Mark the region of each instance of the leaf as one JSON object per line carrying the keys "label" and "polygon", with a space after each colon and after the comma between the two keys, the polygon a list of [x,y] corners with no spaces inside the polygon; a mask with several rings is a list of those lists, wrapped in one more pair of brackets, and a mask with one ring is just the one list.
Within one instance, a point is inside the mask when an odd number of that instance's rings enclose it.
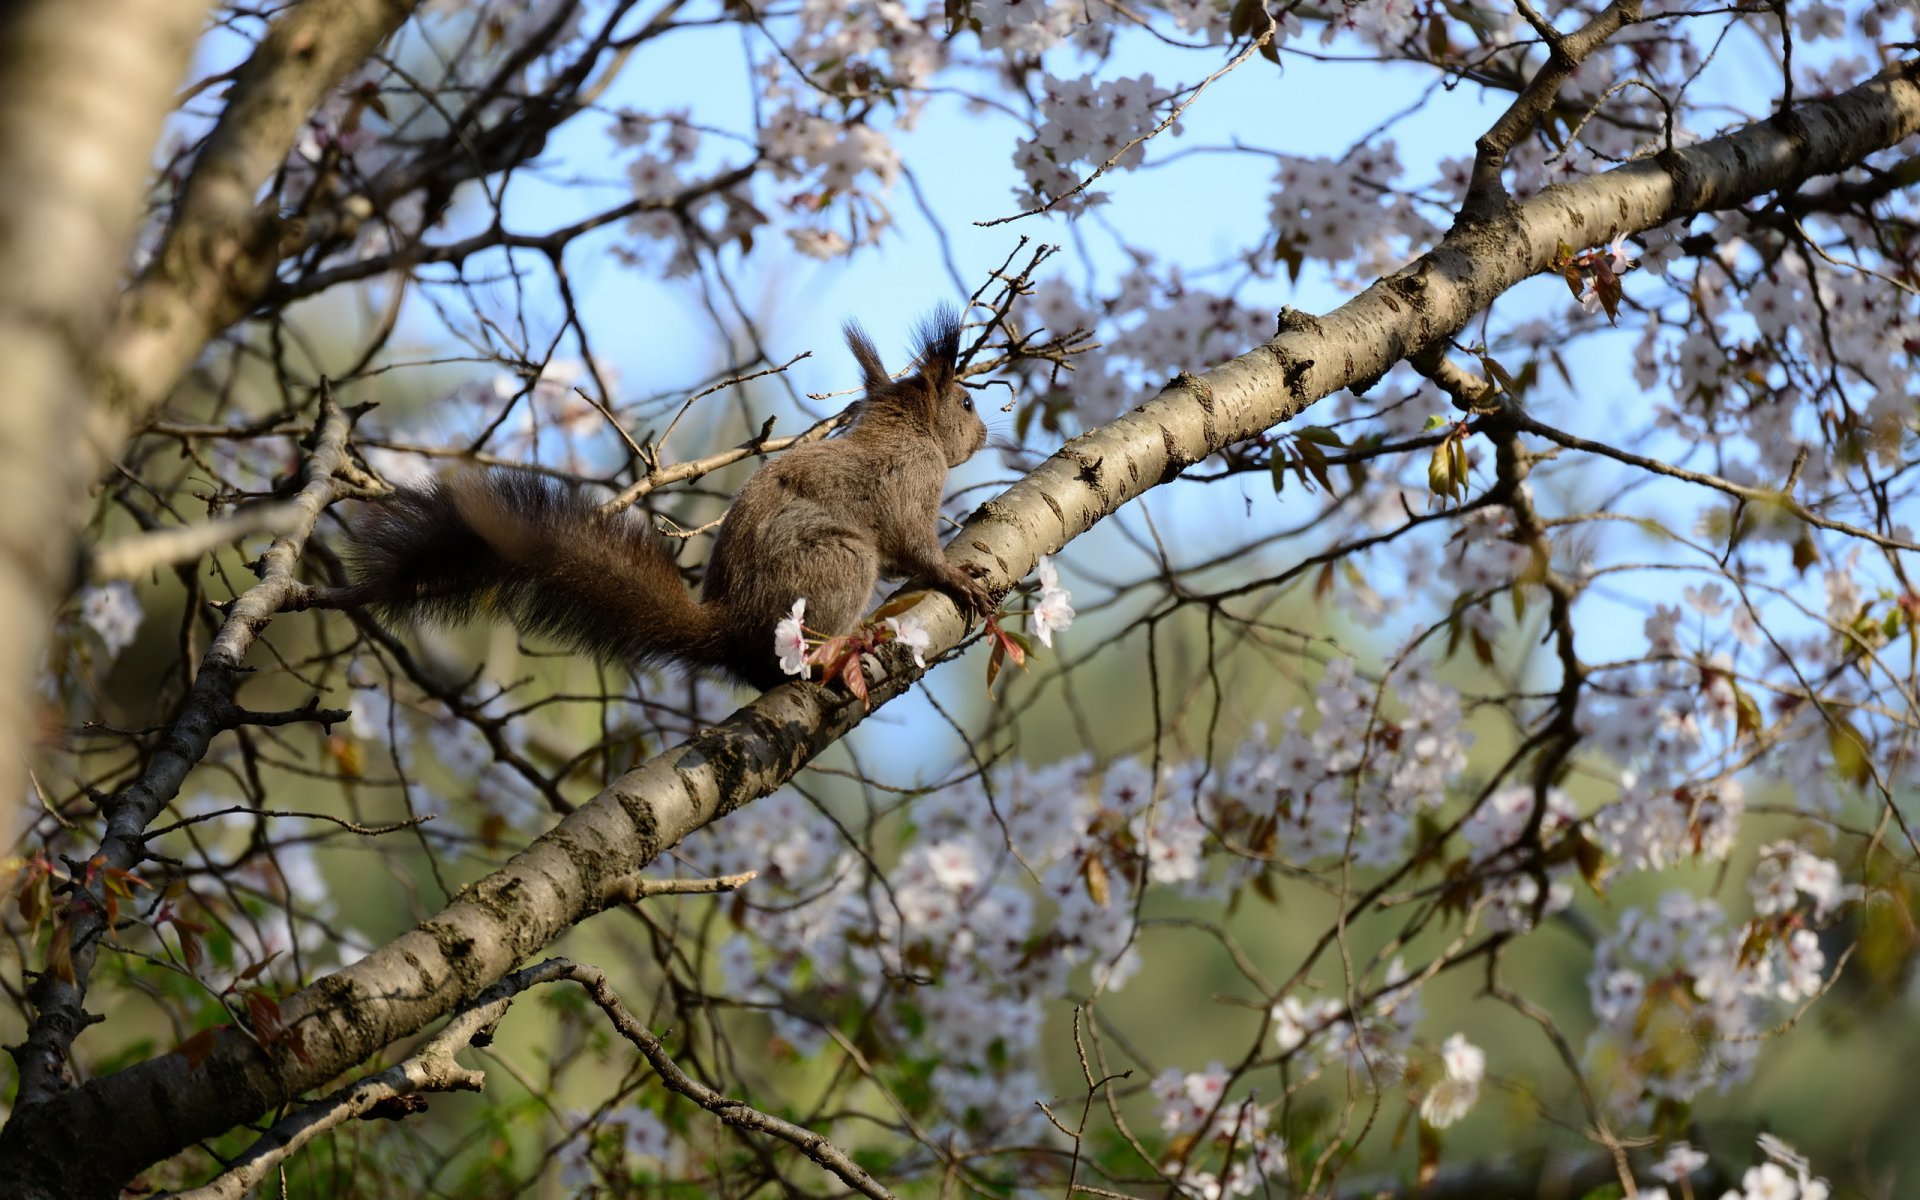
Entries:
{"label": "leaf", "polygon": [[1254,895],[1277,908],[1281,905],[1281,892],[1273,883],[1273,876],[1267,872],[1260,872],[1259,876],[1254,876]]}
{"label": "leaf", "polygon": [[1231,11],[1229,18],[1229,34],[1231,39],[1236,41],[1248,35],[1253,25],[1252,13],[1259,0],[1238,0]]}
{"label": "leaf", "polygon": [[215,1046],[218,1034],[218,1027],[201,1029],[176,1047],[175,1051],[185,1059],[190,1072],[197,1070],[205,1061]]}
{"label": "leaf", "polygon": [[1445,21],[1437,10],[1431,16],[1426,29],[1426,48],[1431,62],[1442,63],[1449,57],[1450,43]]}
{"label": "leaf", "polygon": [[1819,562],[1819,553],[1817,545],[1813,539],[1809,528],[1803,527],[1800,536],[1792,543],[1792,563],[1798,573],[1804,576],[1807,569]]}
{"label": "leaf", "polygon": [[1310,472],[1315,480],[1330,494],[1333,490],[1329,476],[1326,456],[1320,446],[1310,441],[1302,441],[1296,445],[1296,452],[1299,456],[1304,469]]}
{"label": "leaf", "polygon": [[1425,1190],[1437,1174],[1441,1161],[1443,1141],[1441,1134],[1426,1122],[1418,1122],[1416,1181],[1416,1190]]}
{"label": "leaf", "polygon": [[1279,447],[1275,447],[1272,453],[1270,461],[1270,469],[1274,494],[1278,496],[1283,492],[1289,467],[1284,450]]}
{"label": "leaf", "polygon": [[75,984],[76,977],[72,959],[72,920],[70,916],[55,926],[47,953],[46,970],[66,984]]}
{"label": "leaf", "polygon": [[1431,414],[1424,423],[1422,431],[1429,433],[1444,427],[1450,423],[1450,419],[1445,414]]}
{"label": "leaf", "polygon": [[995,619],[989,623],[989,631],[997,646],[1003,648],[1010,661],[1015,665],[1024,668],[1030,644],[1025,637],[1007,630]]}
{"label": "leaf", "polygon": [[1849,719],[1838,714],[1831,714],[1828,723],[1828,740],[1836,772],[1843,779],[1857,787],[1865,787],[1872,777],[1872,767],[1865,739]]}
{"label": "leaf", "polygon": [[244,995],[250,1027],[264,1048],[272,1049],[284,1045],[303,1063],[311,1062],[311,1058],[304,1046],[304,1038],[300,1031],[286,1026],[282,1020],[280,1007],[276,999],[262,989],[250,989]]}
{"label": "leaf", "polygon": [[205,950],[200,935],[205,927],[189,928],[200,923],[176,920],[176,931],[180,941],[183,956],[189,972],[196,972],[205,960]]}
{"label": "leaf", "polygon": [[867,681],[865,677],[860,655],[856,652],[847,654],[841,674],[842,679],[849,692],[859,698],[864,706],[869,704]]}
{"label": "leaf", "polygon": [[1450,500],[1455,493],[1456,485],[1453,470],[1453,458],[1450,450],[1451,440],[1444,440],[1433,448],[1428,467],[1428,483],[1431,494]]}
{"label": "leaf", "polygon": [[236,981],[243,981],[255,978],[282,952],[275,950],[262,959],[249,965],[237,975]]}
{"label": "leaf", "polygon": [[1735,683],[1730,680],[1735,702],[1736,716],[1736,737],[1757,737],[1763,728],[1764,723],[1761,711],[1756,701]]}
{"label": "leaf", "polygon": [[1509,395],[1517,395],[1514,377],[1495,359],[1483,352],[1478,355],[1483,368],[1499,389]]}
{"label": "leaf", "polygon": [[333,734],[328,739],[327,746],[328,752],[343,775],[349,778],[357,778],[362,775],[364,767],[364,753],[356,740],[344,734]]}
{"label": "leaf", "polygon": [[243,996],[250,1028],[265,1042],[277,1040],[284,1032],[278,1001],[263,989],[248,989]]}
{"label": "leaf", "polygon": [[1300,440],[1340,450],[1349,448],[1335,432],[1323,426],[1305,426],[1294,432],[1294,436]]}
{"label": "leaf", "polygon": [[1494,649],[1491,643],[1477,627],[1469,627],[1468,632],[1471,646],[1477,660],[1483,665],[1490,668],[1494,666]]}
{"label": "leaf", "polygon": [[36,870],[30,866],[26,873],[26,881],[17,893],[16,902],[22,916],[37,932],[37,927],[50,908],[51,894],[51,877],[49,873]]}
{"label": "leaf", "polygon": [[1103,908],[1108,906],[1110,895],[1110,884],[1108,871],[1100,854],[1090,854],[1084,862],[1082,872],[1088,895],[1097,905]]}
{"label": "leaf", "polygon": [[1622,286],[1618,277],[1614,272],[1608,257],[1602,255],[1591,258],[1594,291],[1609,319],[1610,323],[1614,323],[1622,296]]}
{"label": "leaf", "polygon": [[876,623],[888,617],[896,616],[914,607],[927,593],[922,589],[915,589],[892,597],[873,612],[870,619]]}
{"label": "leaf", "polygon": [[1603,849],[1577,829],[1568,837],[1572,843],[1572,856],[1582,877],[1597,895],[1605,896],[1601,883],[1605,871],[1606,859]]}

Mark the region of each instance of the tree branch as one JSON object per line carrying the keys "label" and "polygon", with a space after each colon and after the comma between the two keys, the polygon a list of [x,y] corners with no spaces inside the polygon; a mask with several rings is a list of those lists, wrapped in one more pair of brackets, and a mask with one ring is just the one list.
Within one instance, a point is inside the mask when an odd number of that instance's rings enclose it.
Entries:
{"label": "tree branch", "polygon": [[123,438],[171,394],[179,378],[212,337],[244,315],[273,283],[284,225],[274,207],[255,203],[261,189],[283,163],[313,108],[407,19],[420,0],[308,0],[283,11],[247,63],[237,73],[220,120],[193,164],[165,235],[150,263],[121,299],[118,315],[104,348],[94,446],[103,454],[114,454]]}
{"label": "tree branch", "polygon": [[[136,782],[101,802],[107,830],[98,851],[88,860],[86,879],[77,879],[64,903],[68,956],[66,967],[41,971],[28,994],[36,1012],[23,1044],[9,1048],[21,1072],[16,1107],[25,1110],[58,1096],[67,1086],[66,1066],[73,1041],[92,1020],[83,1008],[90,971],[108,927],[106,889],[110,872],[132,872],[145,858],[146,828],[175,796],[188,773],[199,764],[215,735],[242,723],[286,723],[274,714],[249,713],[234,704],[233,695],[248,650],[294,588],[293,569],[324,508],[349,490],[358,473],[345,451],[349,422],[323,385],[317,442],[307,462],[307,482],[291,503],[298,520],[264,554],[261,581],[237,599],[202,663],[191,692],[156,753]],[[302,720],[339,720],[345,715],[312,706],[295,714]]]}
{"label": "tree branch", "polygon": [[[58,599],[70,585],[74,559],[72,538],[94,463],[86,455],[66,453],[84,434],[88,371],[112,311],[113,296],[142,211],[153,146],[211,4],[204,0],[21,0],[0,12],[0,232],[0,361],[7,365],[7,398],[0,410],[0,607],[10,626],[0,641],[0,762],[15,771],[36,702],[30,691]],[[14,828],[15,788],[0,803],[0,827]]]}

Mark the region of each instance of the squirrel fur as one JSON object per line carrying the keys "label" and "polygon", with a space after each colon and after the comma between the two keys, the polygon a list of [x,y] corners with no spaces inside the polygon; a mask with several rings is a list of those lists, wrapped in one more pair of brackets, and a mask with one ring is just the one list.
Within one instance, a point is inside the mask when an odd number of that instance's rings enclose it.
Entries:
{"label": "squirrel fur", "polygon": [[853,323],[844,332],[866,386],[852,425],[839,437],[793,447],[755,472],[721,522],[698,602],[689,594],[673,558],[643,512],[606,512],[591,492],[534,472],[508,468],[463,470],[397,493],[378,504],[356,531],[342,605],[365,605],[386,618],[457,623],[488,611],[606,662],[638,666],[665,662],[722,673],[762,689],[782,683],[773,633],[798,598],[806,598],[806,626],[829,636],[850,631],[862,618],[881,574],[923,579],[953,594],[966,611],[990,613],[993,602],[979,582],[947,561],[936,531],[948,469],[964,462],[986,443],[984,426],[957,374],[960,320],[944,308],[921,326],[918,369],[897,381],[889,377],[871,340]]}

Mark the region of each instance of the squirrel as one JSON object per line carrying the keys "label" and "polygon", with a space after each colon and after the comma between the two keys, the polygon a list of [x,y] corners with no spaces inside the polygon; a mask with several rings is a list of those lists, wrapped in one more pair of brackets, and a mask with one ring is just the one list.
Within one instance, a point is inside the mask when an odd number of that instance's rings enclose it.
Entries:
{"label": "squirrel", "polygon": [[968,613],[989,615],[994,603],[982,584],[947,560],[936,532],[946,475],[985,445],[986,431],[971,396],[957,379],[960,317],[945,307],[921,324],[915,373],[892,380],[867,334],[851,321],[843,330],[866,390],[849,429],[837,437],[794,447],[760,468],[742,488],[720,525],[697,603],[688,592],[673,558],[643,513],[605,511],[595,496],[580,487],[520,468],[466,469],[397,492],[379,503],[354,533],[348,559],[351,586],[338,590],[337,607],[363,606],[388,619],[461,622],[487,610],[505,616],[524,633],[545,635],[607,663],[637,666],[666,662],[721,674],[765,690],[785,681],[775,649],[775,625],[804,597],[808,627],[831,636],[851,631],[865,613],[880,574],[921,578],[951,593]]}

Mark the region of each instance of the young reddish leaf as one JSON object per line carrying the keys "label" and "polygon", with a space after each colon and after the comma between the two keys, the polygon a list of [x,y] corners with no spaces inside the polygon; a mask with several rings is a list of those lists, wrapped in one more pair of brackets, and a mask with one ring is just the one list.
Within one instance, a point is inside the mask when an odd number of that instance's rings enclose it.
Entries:
{"label": "young reddish leaf", "polygon": [[856,653],[850,653],[846,657],[840,676],[848,690],[862,701],[864,707],[868,702],[868,684],[862,667],[860,655]]}
{"label": "young reddish leaf", "polygon": [[205,960],[204,946],[200,935],[204,928],[195,922],[176,922],[176,931],[180,941],[183,958],[190,972],[196,972]]}
{"label": "young reddish leaf", "polygon": [[1623,296],[1623,289],[1618,277],[1614,275],[1603,259],[1595,267],[1595,292],[1610,322],[1616,323],[1617,311]]}
{"label": "young reddish leaf", "polygon": [[1004,646],[1009,659],[1014,666],[1025,667],[1029,644],[1023,636],[1008,631],[995,620],[991,625],[991,632],[996,641]]}
{"label": "young reddish leaf", "polygon": [[210,1054],[216,1042],[218,1034],[218,1027],[200,1030],[180,1044],[175,1051],[185,1059],[190,1072],[198,1069]]}
{"label": "young reddish leaf", "polygon": [[107,887],[124,897],[131,897],[131,886],[153,889],[154,885],[129,870],[117,868],[107,868],[103,873]]}
{"label": "young reddish leaf", "polygon": [[276,999],[262,989],[247,989],[243,994],[249,1025],[255,1034],[264,1042],[271,1042],[279,1039],[284,1032],[280,1014],[280,1007]]}
{"label": "young reddish leaf", "polygon": [[275,950],[262,959],[250,965],[240,972],[236,981],[245,981],[256,977],[279,955],[281,951]]}
{"label": "young reddish leaf", "polygon": [[1009,661],[1024,669],[1032,644],[1022,635],[1010,632],[1002,627],[997,615],[987,620],[985,628],[992,645],[987,671],[987,689],[990,696],[994,684],[1004,664]]}

